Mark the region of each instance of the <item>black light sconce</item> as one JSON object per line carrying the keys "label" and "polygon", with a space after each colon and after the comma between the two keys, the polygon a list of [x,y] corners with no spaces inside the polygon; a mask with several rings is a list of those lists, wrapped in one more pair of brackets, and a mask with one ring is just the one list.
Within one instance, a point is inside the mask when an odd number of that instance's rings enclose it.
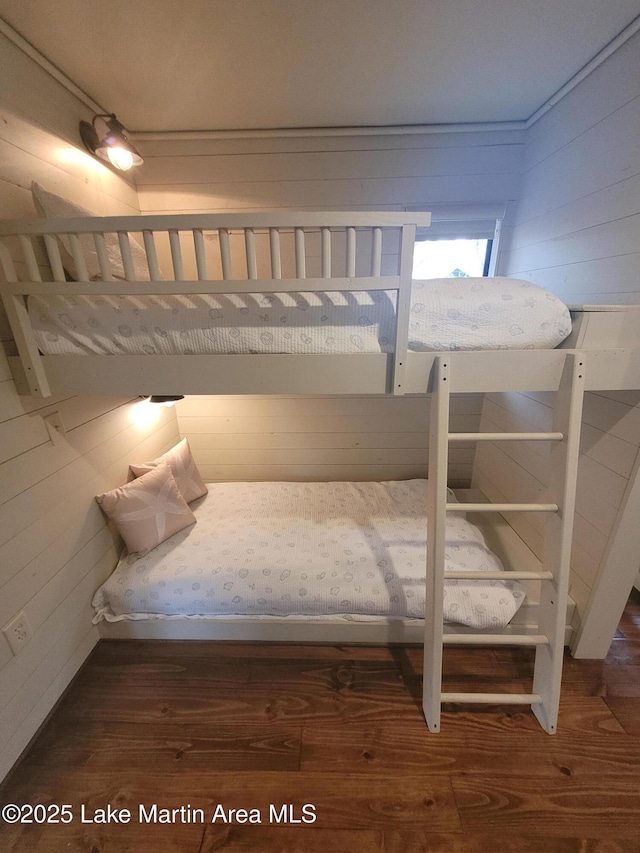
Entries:
{"label": "black light sconce", "polygon": [[184,395],[169,396],[167,395],[153,395],[149,397],[149,402],[153,404],[163,405],[169,407],[174,406],[177,401],[184,399]]}
{"label": "black light sconce", "polygon": [[88,151],[120,170],[125,171],[134,166],[140,166],[143,162],[142,157],[128,139],[128,131],[117,119],[115,114],[96,114],[91,123],[82,120],[79,127],[81,139]]}

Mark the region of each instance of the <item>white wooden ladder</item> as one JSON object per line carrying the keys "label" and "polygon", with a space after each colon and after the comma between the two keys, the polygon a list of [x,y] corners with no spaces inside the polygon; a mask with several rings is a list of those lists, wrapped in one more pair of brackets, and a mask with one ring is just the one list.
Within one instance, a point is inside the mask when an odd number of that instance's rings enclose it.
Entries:
{"label": "white wooden ladder", "polygon": [[[423,709],[430,732],[440,731],[441,703],[529,704],[544,729],[551,734],[556,732],[562,671],[572,535],[584,387],[584,357],[578,353],[567,353],[556,394],[552,433],[449,433],[449,410],[451,379],[450,359],[445,355],[437,357],[432,374],[429,449],[427,566],[424,659]],[[445,634],[443,630],[443,609],[446,512],[462,509],[466,512],[546,512],[544,553],[541,572],[511,570],[506,577],[511,580],[542,580],[537,634]],[[452,441],[524,441],[539,440],[551,442],[548,482],[548,503],[516,504],[456,504],[447,501],[448,446]],[[532,693],[442,693],[442,659],[443,643],[452,644],[536,646]],[[446,579],[479,579],[476,571],[447,572]],[[504,572],[482,572],[482,579],[505,579]]]}

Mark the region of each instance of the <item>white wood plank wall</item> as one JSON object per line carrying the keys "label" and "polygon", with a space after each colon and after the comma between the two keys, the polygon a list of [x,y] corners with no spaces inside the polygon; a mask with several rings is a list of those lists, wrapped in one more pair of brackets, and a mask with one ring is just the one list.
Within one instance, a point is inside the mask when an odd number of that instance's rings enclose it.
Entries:
{"label": "white wood plank wall", "polygon": [[[424,398],[344,397],[208,397],[187,397],[176,406],[181,436],[188,437],[198,468],[206,480],[278,480],[282,481],[383,480],[425,477],[427,473],[428,403]],[[479,429],[482,395],[466,394],[453,397],[451,422],[455,431],[473,431]],[[451,450],[449,473],[451,484],[463,487],[470,484],[474,445],[459,444]]]}
{"label": "white wood plank wall", "polygon": [[[586,394],[583,423],[570,592],[581,618],[587,613],[591,594],[623,504],[629,479],[635,465],[640,431],[640,391]],[[482,443],[476,454],[473,483],[495,501],[532,502],[543,499],[548,445],[540,442],[510,443]],[[500,394],[486,395],[481,422],[481,431],[544,431],[551,429],[553,394]],[[511,517],[511,523],[538,556],[542,555],[542,519],[534,514]]]}
{"label": "white wood plank wall", "polygon": [[402,210],[407,205],[423,205],[506,201],[516,199],[523,154],[523,131],[487,131],[385,136],[147,141],[141,138],[139,145],[146,162],[135,173],[142,213],[252,211],[277,209],[334,210]]}
{"label": "white wood plank wall", "polygon": [[527,131],[521,190],[512,226],[503,236],[502,269],[511,276],[529,279],[551,289],[568,303],[638,303],[640,287],[637,271],[640,264],[640,44],[640,35],[635,35]]}
{"label": "white wood plank wall", "polygon": [[[516,198],[522,161],[523,134],[520,130],[387,136],[161,141],[139,141],[145,164],[135,173],[142,213],[245,211],[279,209],[402,209],[409,204],[430,209],[434,204],[512,202]],[[425,425],[429,414],[424,401],[406,400],[323,398],[228,398],[187,399],[177,407],[181,433],[190,439],[199,466],[208,479],[385,479],[425,476],[427,454]],[[472,396],[453,402],[452,411],[460,429],[476,430],[481,402]],[[449,473],[454,482],[468,486],[474,448],[456,447]],[[383,271],[393,272],[398,248],[389,240],[383,247]],[[320,238],[313,245],[307,275],[320,275]],[[267,235],[258,235],[259,267],[268,275]],[[332,261],[337,272],[345,268],[338,238]],[[235,262],[244,270],[243,247],[232,245]],[[358,244],[358,252],[369,258],[368,249]],[[195,264],[189,264],[189,275],[194,275]]]}
{"label": "white wood plank wall", "polygon": [[[126,480],[129,461],[154,458],[178,440],[176,412],[163,409],[154,423],[135,423],[136,401],[95,396],[43,400],[18,396],[3,352],[11,349],[10,334],[4,313],[0,307],[0,628],[23,610],[34,636],[15,658],[4,638],[0,635],[0,779],[5,775],[42,723],[98,639],[90,602],[94,592],[116,563],[115,540],[108,529],[93,496]],[[32,179],[101,214],[137,213],[136,189],[75,147],[78,120],[92,116],[67,92],[0,35],[0,64],[6,77],[0,98],[0,205],[3,218],[35,217],[29,189]],[[59,412],[68,435],[55,446],[51,444],[42,416],[53,411]]]}
{"label": "white wood plank wall", "polygon": [[[512,228],[505,229],[500,273],[532,280],[558,294],[566,303],[640,303],[640,143],[640,36],[636,35],[527,130],[523,180]],[[583,629],[587,626],[598,584],[616,581],[602,576],[604,561],[612,543],[612,534],[624,508],[629,481],[640,443],[640,394],[632,392],[621,394],[586,394],[583,443],[580,463],[575,545],[572,560],[571,591]],[[477,452],[474,482],[493,497],[530,500],[541,491],[543,445],[485,445]],[[547,396],[493,395],[486,398],[481,429],[548,428],[551,419]],[[539,553],[540,531],[533,516],[515,522],[533,549]],[[601,644],[591,645],[589,655],[601,656],[606,650]],[[623,588],[617,596],[621,610],[626,595]]]}

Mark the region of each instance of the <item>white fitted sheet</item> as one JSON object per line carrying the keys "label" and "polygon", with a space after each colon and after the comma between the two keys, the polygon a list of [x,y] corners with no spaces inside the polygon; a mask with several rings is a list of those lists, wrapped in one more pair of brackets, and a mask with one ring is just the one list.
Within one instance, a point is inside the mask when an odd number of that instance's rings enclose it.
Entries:
{"label": "white fitted sheet", "polygon": [[[392,352],[395,294],[385,291],[311,292],[210,295],[132,296],[30,296],[29,313],[39,349],[46,355],[109,354],[361,353]],[[447,278],[413,282],[408,348],[413,351],[554,348],[568,335],[572,327],[568,309],[556,296],[530,282],[500,278]]]}
{"label": "white fitted sheet", "polygon": [[[137,561],[126,556],[95,596],[96,621],[158,616],[307,616],[424,618],[426,542],[426,480],[373,483],[210,483],[208,495],[192,504],[198,523],[180,532]],[[523,587],[515,581],[501,580],[445,581],[444,620],[482,629],[505,627],[524,600]],[[487,549],[480,530],[466,520],[463,511],[448,514],[446,545],[446,570],[469,569],[477,572],[502,570],[499,559]]]}

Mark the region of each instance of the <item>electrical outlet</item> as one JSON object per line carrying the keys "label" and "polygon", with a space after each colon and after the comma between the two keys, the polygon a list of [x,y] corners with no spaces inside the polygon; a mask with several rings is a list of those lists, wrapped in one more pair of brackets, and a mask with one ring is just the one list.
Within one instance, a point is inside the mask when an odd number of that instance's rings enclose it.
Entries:
{"label": "electrical outlet", "polygon": [[25,613],[21,611],[3,628],[3,632],[9,644],[14,655],[17,655],[31,638],[32,634],[31,628],[26,618]]}

